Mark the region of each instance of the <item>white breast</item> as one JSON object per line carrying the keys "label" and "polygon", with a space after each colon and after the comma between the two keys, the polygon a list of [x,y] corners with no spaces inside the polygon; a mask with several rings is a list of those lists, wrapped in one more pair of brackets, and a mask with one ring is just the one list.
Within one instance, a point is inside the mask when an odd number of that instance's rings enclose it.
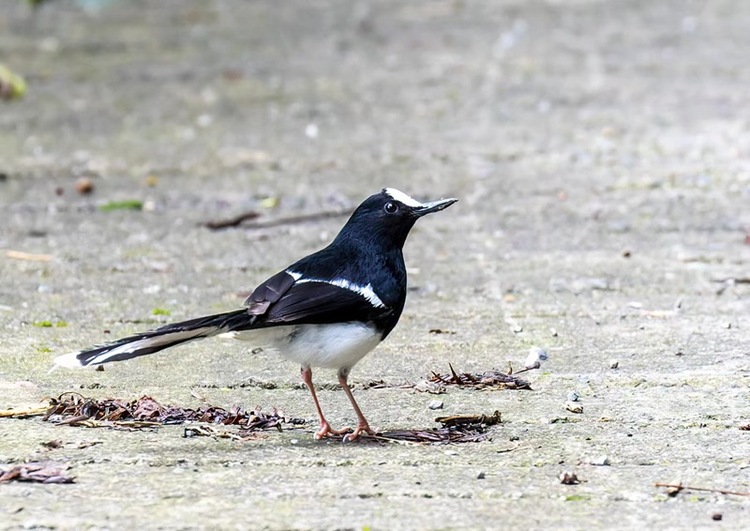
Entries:
{"label": "white breast", "polygon": [[266,346],[278,351],[281,356],[302,366],[338,369],[343,368],[351,368],[379,344],[382,335],[372,326],[358,322],[347,322],[332,324],[311,324],[277,327],[246,331],[233,337],[250,341],[260,346]]}

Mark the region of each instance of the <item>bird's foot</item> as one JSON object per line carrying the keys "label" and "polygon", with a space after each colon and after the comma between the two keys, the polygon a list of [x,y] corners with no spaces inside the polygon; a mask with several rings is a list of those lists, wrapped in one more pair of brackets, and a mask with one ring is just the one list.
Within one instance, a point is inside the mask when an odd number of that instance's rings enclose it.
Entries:
{"label": "bird's foot", "polygon": [[372,429],[371,429],[367,423],[360,423],[354,431],[345,435],[342,442],[352,442],[358,439],[361,434],[365,433],[372,436],[376,435],[376,432]]}
{"label": "bird's foot", "polygon": [[322,422],[319,430],[315,434],[315,439],[319,440],[329,436],[339,436],[351,433],[351,428],[346,428],[338,430],[332,428],[328,422]]}

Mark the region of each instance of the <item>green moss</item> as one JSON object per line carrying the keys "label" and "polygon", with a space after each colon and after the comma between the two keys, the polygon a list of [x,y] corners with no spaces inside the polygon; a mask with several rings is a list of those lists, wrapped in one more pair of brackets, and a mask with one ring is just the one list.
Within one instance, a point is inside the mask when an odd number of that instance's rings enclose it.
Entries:
{"label": "green moss", "polygon": [[50,328],[55,327],[60,328],[67,327],[68,323],[64,321],[58,321],[54,323],[51,321],[45,320],[40,321],[36,321],[32,323],[34,327],[46,328]]}
{"label": "green moss", "polygon": [[103,212],[108,212],[116,210],[142,210],[143,206],[143,202],[139,200],[125,200],[121,201],[111,201],[107,203],[100,206],[99,209]]}

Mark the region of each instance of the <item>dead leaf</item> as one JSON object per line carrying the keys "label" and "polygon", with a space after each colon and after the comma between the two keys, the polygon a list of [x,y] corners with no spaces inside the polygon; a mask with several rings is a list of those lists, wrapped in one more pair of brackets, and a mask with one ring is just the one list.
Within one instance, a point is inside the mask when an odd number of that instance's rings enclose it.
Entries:
{"label": "dead leaf", "polygon": [[53,462],[32,462],[14,466],[10,469],[6,471],[0,471],[0,482],[8,482],[12,481],[27,482],[32,482],[48,484],[53,483],[73,483],[75,478],[64,473],[69,467],[68,465],[52,463]]}

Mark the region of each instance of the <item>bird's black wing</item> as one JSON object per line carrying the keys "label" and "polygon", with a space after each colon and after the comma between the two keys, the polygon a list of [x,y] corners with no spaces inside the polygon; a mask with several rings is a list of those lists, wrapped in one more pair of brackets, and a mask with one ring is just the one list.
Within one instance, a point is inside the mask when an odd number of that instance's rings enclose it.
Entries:
{"label": "bird's black wing", "polygon": [[258,328],[272,326],[295,324],[320,324],[353,321],[377,321],[385,318],[392,313],[391,309],[378,302],[374,304],[367,297],[353,289],[318,280],[297,279],[286,271],[282,271],[259,285],[245,302],[248,313],[255,317],[246,328]]}
{"label": "bird's black wing", "polygon": [[268,279],[261,284],[248,296],[243,305],[248,307],[248,312],[252,315],[262,315],[266,313],[269,307],[283,297],[287,292],[295,283],[295,278],[286,271],[282,271]]}
{"label": "bird's black wing", "polygon": [[266,314],[261,319],[266,325],[283,324],[318,324],[354,321],[377,321],[384,318],[391,313],[391,309],[380,305],[375,305],[363,295],[350,289],[321,281],[297,282],[277,301],[270,306]]}

